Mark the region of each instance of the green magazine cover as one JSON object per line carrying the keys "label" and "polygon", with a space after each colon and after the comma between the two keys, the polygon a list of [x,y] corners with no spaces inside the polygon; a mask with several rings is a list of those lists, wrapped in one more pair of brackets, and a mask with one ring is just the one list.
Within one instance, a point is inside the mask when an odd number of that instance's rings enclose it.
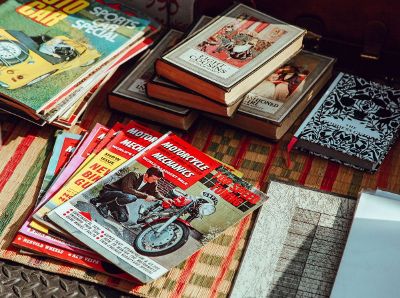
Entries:
{"label": "green magazine cover", "polygon": [[42,0],[38,1],[8,0],[0,4],[0,96],[9,101],[13,101],[37,114],[61,93],[77,83],[123,49],[137,40],[142,36],[150,23],[150,19],[144,16],[131,13],[129,15],[96,1],[70,0]]}

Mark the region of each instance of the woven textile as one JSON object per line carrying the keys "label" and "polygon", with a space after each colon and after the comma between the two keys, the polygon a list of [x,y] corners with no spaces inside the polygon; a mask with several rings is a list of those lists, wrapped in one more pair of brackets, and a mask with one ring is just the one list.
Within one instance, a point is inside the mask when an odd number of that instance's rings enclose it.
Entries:
{"label": "woven textile", "polygon": [[[53,144],[54,127],[40,128],[15,119],[15,123],[4,122],[2,126],[3,145],[0,150],[0,257],[48,271],[66,275],[105,285],[141,296],[152,297],[224,297],[228,295],[255,216],[249,216],[234,226],[178,267],[173,269],[165,276],[150,284],[140,286],[55,261],[18,254],[9,244],[16,232],[30,212],[40,185]],[[256,136],[209,120],[200,120],[188,133],[176,132],[183,138],[205,152],[241,170],[246,180],[265,190],[269,178],[275,178],[327,191],[355,197],[361,188],[382,188],[395,192],[400,192],[400,141],[394,146],[377,173],[373,174],[365,173],[318,158],[297,152],[291,152],[292,165],[287,169],[285,148],[291,133],[278,143],[272,143]],[[91,128],[97,122],[110,126],[117,121],[128,120],[119,114],[111,114],[104,104],[98,103],[90,108],[80,126],[73,129],[74,132]],[[149,124],[153,128],[165,132],[165,128]],[[301,121],[300,118],[292,130],[292,133]]]}

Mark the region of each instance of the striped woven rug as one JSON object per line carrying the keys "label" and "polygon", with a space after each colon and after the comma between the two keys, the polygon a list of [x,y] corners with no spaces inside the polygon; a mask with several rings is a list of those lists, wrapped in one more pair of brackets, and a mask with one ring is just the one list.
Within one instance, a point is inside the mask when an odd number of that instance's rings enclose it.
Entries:
{"label": "striped woven rug", "polygon": [[[168,274],[154,282],[143,286],[139,286],[90,271],[77,268],[54,261],[19,254],[8,245],[30,211],[45,170],[45,164],[52,149],[54,129],[50,127],[40,128],[15,119],[15,123],[5,122],[2,126],[3,145],[0,150],[0,257],[48,271],[66,275],[105,285],[141,296],[153,297],[224,297],[228,295],[252,226],[254,215],[246,218],[209,244],[178,267],[171,270]],[[201,150],[241,170],[245,179],[262,189],[266,189],[269,178],[276,178],[318,189],[355,197],[361,188],[381,188],[400,193],[400,141],[394,146],[378,172],[374,174],[365,173],[298,152],[292,152],[292,164],[289,170],[285,163],[285,147],[291,134],[290,132],[280,143],[273,143],[251,134],[208,120],[201,120],[187,133],[177,133]],[[96,122],[111,125],[117,121],[128,120],[119,114],[111,114],[103,103],[92,106],[80,126],[73,128],[75,132],[93,127]],[[149,124],[153,128],[165,132],[165,128]]]}

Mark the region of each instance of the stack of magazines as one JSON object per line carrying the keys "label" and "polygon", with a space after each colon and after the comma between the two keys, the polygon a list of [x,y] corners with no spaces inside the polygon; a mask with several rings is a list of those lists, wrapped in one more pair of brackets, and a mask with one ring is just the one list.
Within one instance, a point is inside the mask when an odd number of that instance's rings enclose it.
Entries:
{"label": "stack of magazines", "polygon": [[58,132],[55,144],[42,185],[36,208],[20,229],[12,244],[25,252],[40,254],[131,281],[145,283],[156,279],[183,261],[208,242],[266,201],[266,195],[239,177],[240,172],[210,157],[171,133],[162,134],[131,120],[125,124],[117,123],[111,129],[99,124],[85,135]]}
{"label": "stack of magazines", "polygon": [[0,3],[0,109],[42,125],[50,123],[67,128],[73,126],[94,95],[119,65],[147,48],[152,42],[150,36],[161,29],[159,24],[140,12],[120,6],[116,9],[107,5],[102,1],[37,1],[7,0]]}

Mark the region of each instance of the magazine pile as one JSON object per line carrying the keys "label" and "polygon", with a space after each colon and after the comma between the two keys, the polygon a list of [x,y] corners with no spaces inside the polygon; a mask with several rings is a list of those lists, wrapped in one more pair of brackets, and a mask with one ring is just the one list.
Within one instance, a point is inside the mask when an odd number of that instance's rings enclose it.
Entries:
{"label": "magazine pile", "polygon": [[100,1],[43,1],[7,0],[0,3],[0,109],[42,125],[50,123],[63,127],[71,127],[83,112],[94,95],[119,65],[146,49],[153,42],[150,36],[161,28],[156,22],[138,11],[125,9],[118,10],[107,5]]}
{"label": "magazine pile", "polygon": [[14,238],[13,245],[25,252],[43,255],[134,282],[146,283],[156,279],[164,274],[171,268],[181,263],[208,242],[261,205],[266,199],[266,195],[239,177],[241,173],[203,153],[172,133],[162,134],[131,120],[125,124],[117,123],[111,128],[98,124],[84,136],[62,132],[58,133],[35,209]]}

